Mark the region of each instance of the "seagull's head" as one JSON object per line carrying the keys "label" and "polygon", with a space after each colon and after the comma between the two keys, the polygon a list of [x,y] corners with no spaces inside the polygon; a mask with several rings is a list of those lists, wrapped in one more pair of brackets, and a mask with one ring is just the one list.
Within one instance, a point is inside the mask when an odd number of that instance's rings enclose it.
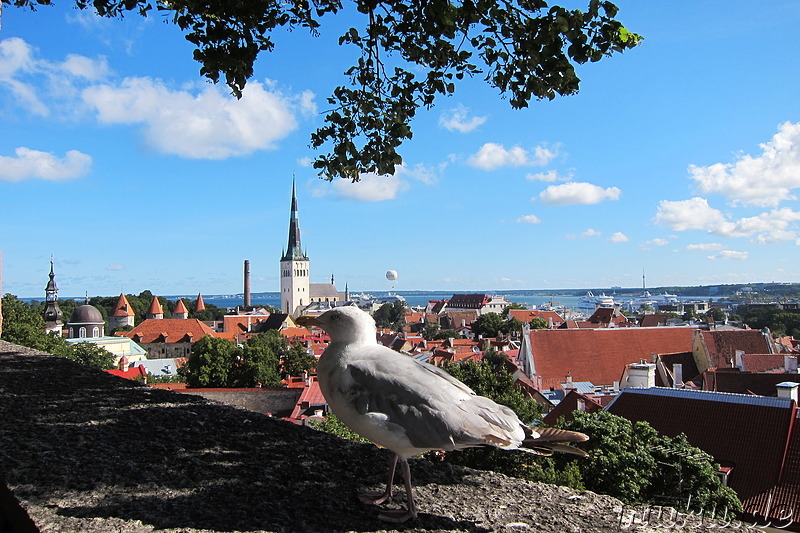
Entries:
{"label": "seagull's head", "polygon": [[332,343],[356,343],[371,344],[376,343],[376,326],[373,318],[367,313],[354,306],[345,306],[335,308],[325,312],[318,316],[303,315],[296,320],[297,324],[303,326],[316,326],[322,329],[329,335]]}

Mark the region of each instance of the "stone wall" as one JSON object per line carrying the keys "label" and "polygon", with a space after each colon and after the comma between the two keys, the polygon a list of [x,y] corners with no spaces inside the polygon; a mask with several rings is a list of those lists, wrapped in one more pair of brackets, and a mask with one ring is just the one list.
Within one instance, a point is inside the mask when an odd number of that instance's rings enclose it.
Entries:
{"label": "stone wall", "polygon": [[[376,508],[359,502],[358,493],[366,489],[382,489],[389,452],[374,446],[348,442],[315,430],[194,396],[147,387],[64,359],[0,341],[0,472],[6,491],[0,491],[0,533],[37,531],[110,533],[149,532],[171,533],[250,532],[369,532],[398,531],[394,526],[378,521]],[[421,460],[411,460],[420,517],[398,529],[405,532],[461,531],[468,532],[497,531],[553,532],[664,531],[676,523],[671,515],[648,518],[642,525],[630,519],[631,511],[614,498]],[[706,519],[702,531],[720,526]],[[398,485],[396,500],[405,501],[403,490]]]}

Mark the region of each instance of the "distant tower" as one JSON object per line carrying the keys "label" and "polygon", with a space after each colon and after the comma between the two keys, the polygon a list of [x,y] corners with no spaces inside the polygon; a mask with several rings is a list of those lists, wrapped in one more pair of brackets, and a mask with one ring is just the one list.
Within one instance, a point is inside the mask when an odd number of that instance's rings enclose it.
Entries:
{"label": "distant tower", "polygon": [[309,260],[301,248],[299,222],[297,212],[297,204],[295,182],[293,178],[292,185],[292,192],[288,242],[287,248],[280,261],[281,278],[281,311],[288,314],[294,314],[297,309],[310,303]]}
{"label": "distant tower", "polygon": [[188,310],[182,299],[179,299],[172,313],[172,318],[179,319],[188,319]]}
{"label": "distant tower", "polygon": [[248,309],[251,305],[251,300],[250,277],[250,261],[245,259],[244,264],[244,307]]}
{"label": "distant tower", "polygon": [[146,314],[146,319],[163,319],[163,308],[157,296],[154,296],[150,307]]}
{"label": "distant tower", "polygon": [[98,338],[104,336],[104,320],[102,315],[98,309],[93,306],[88,304],[88,295],[87,295],[85,304],[78,307],[73,311],[68,322],[69,338]]}
{"label": "distant tower", "polygon": [[202,311],[206,309],[205,303],[201,293],[199,293],[196,300],[195,305],[195,312],[197,312]]}
{"label": "distant tower", "polygon": [[125,326],[134,326],[135,313],[132,307],[124,293],[121,293],[116,304],[108,318],[108,326],[111,331]]}
{"label": "distant tower", "polygon": [[53,333],[57,336],[62,336],[63,320],[64,316],[57,302],[58,296],[58,289],[55,282],[54,267],[54,261],[51,255],[50,266],[49,281],[46,286],[45,290],[46,294],[45,308],[43,313],[43,317],[45,322],[45,331],[48,333]]}

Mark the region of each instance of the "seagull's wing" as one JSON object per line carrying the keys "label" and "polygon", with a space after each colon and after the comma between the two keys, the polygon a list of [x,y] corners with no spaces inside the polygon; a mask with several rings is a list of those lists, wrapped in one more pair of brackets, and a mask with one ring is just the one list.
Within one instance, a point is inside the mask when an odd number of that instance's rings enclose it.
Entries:
{"label": "seagull's wing", "polygon": [[348,359],[347,370],[350,377],[348,396],[353,408],[361,415],[383,420],[387,427],[403,432],[406,438],[414,448],[448,450],[489,444],[504,447],[517,447],[524,436],[518,419],[513,411],[486,398],[478,396],[464,384],[437,368],[380,346],[363,348]]}

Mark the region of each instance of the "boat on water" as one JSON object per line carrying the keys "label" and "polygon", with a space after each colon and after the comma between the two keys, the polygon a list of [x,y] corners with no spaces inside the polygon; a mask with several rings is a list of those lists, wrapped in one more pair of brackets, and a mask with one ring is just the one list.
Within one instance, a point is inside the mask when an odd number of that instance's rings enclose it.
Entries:
{"label": "boat on water", "polygon": [[595,295],[592,291],[588,291],[587,294],[579,298],[576,308],[577,311],[590,315],[598,308],[613,308],[615,304],[614,298],[603,293],[599,295]]}
{"label": "boat on water", "polygon": [[629,302],[628,307],[630,310],[637,311],[644,307],[651,307],[657,309],[662,306],[675,305],[679,303],[678,295],[666,293],[654,295],[648,291],[644,291],[642,295],[633,299]]}

